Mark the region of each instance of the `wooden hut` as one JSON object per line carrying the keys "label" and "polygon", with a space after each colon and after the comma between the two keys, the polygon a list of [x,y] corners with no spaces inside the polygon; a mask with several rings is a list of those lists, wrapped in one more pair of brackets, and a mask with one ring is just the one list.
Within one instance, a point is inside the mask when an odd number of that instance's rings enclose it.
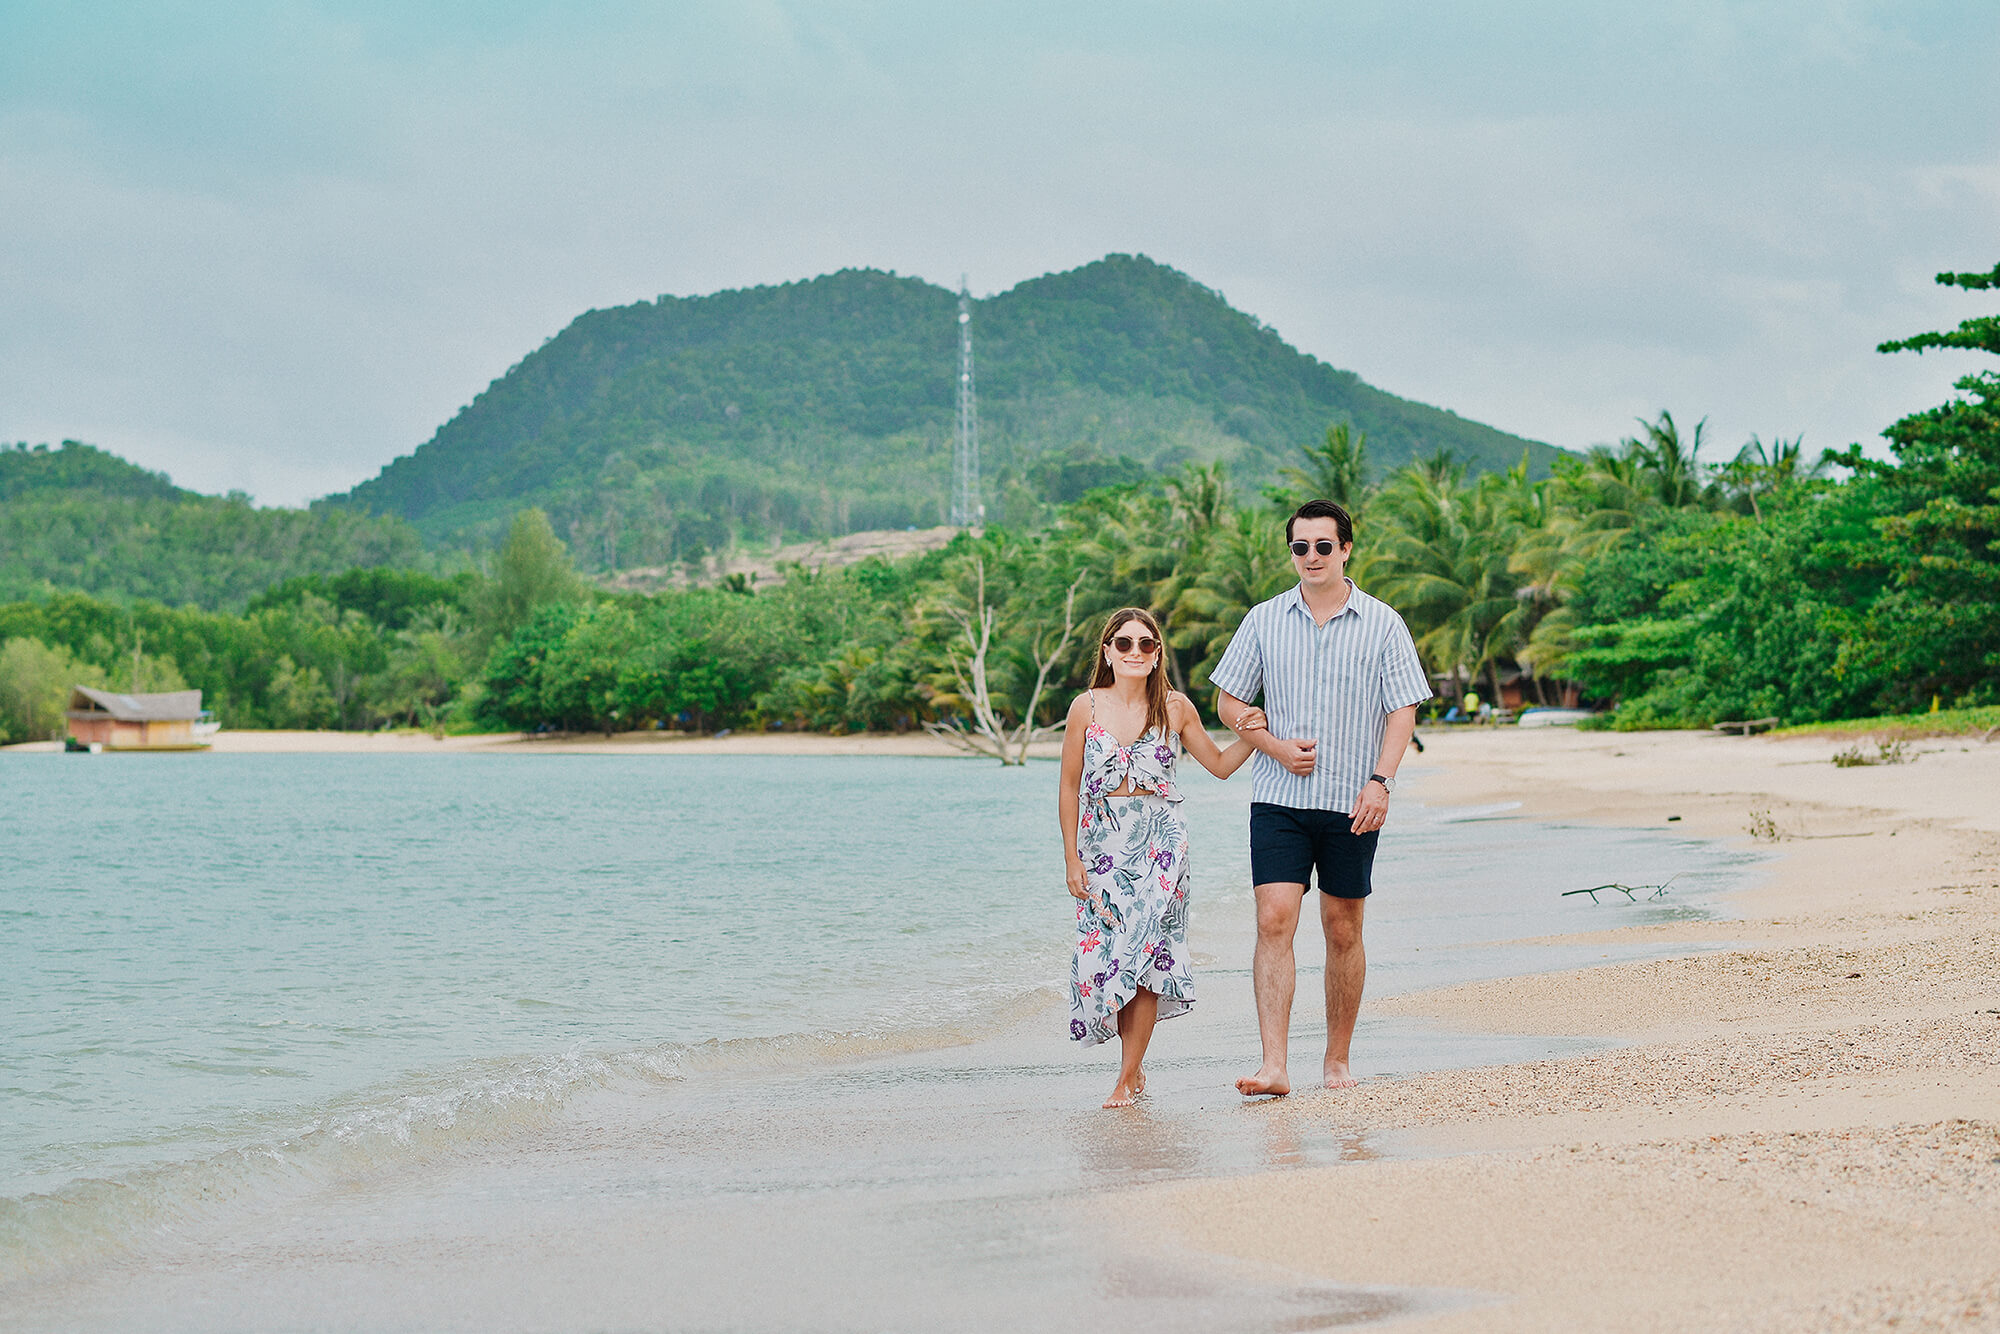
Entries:
{"label": "wooden hut", "polygon": [[100,745],[105,750],[194,750],[208,748],[213,727],[207,724],[200,689],[150,694],[125,694],[76,685],[72,690],[67,715],[70,738],[80,746]]}

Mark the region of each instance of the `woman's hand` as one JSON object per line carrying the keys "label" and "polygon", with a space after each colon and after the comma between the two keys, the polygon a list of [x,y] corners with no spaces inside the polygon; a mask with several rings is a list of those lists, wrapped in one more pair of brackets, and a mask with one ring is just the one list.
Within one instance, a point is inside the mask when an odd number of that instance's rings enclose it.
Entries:
{"label": "woman's hand", "polygon": [[1072,857],[1069,861],[1066,871],[1067,888],[1071,896],[1080,901],[1085,901],[1091,898],[1087,887],[1086,869],[1079,858]]}
{"label": "woman's hand", "polygon": [[1254,706],[1245,708],[1231,729],[1239,735],[1254,731],[1267,729],[1268,723],[1264,711]]}

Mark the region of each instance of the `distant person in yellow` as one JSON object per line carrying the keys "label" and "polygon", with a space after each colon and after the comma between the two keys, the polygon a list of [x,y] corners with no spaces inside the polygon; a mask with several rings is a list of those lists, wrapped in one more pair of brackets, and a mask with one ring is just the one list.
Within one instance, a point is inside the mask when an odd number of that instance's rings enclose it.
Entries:
{"label": "distant person in yellow", "polygon": [[[1111,614],[1103,627],[1092,686],[1070,706],[1061,760],[1059,809],[1068,891],[1077,901],[1077,941],[1072,954],[1069,1033],[1085,1044],[1121,1039],[1121,1067],[1105,1108],[1130,1107],[1146,1085],[1142,1062],[1157,1020],[1184,1014],[1196,999],[1186,943],[1189,847],[1179,805],[1175,742],[1218,778],[1227,778],[1253,753],[1249,741],[1239,738],[1224,752],[1210,739],[1191,700],[1166,686],[1161,630],[1149,612],[1130,607]],[[1263,726],[1263,713],[1253,708],[1237,718],[1235,730],[1249,733]]]}

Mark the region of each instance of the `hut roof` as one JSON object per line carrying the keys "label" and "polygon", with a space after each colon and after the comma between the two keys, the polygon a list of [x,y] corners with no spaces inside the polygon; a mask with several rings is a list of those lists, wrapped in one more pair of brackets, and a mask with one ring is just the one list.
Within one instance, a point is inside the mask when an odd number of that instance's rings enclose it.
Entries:
{"label": "hut roof", "polygon": [[198,720],[202,715],[201,690],[193,690],[145,694],[116,693],[82,686],[73,686],[68,708],[72,714],[109,715],[122,721],[161,721]]}

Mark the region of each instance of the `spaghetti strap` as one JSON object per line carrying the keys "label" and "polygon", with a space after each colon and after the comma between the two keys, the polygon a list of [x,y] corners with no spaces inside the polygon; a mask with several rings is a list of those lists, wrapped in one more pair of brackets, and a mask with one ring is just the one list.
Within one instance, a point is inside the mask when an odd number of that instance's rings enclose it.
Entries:
{"label": "spaghetti strap", "polygon": [[1095,714],[1094,687],[1086,691],[1090,702],[1091,714],[1092,721],[1096,722]]}

